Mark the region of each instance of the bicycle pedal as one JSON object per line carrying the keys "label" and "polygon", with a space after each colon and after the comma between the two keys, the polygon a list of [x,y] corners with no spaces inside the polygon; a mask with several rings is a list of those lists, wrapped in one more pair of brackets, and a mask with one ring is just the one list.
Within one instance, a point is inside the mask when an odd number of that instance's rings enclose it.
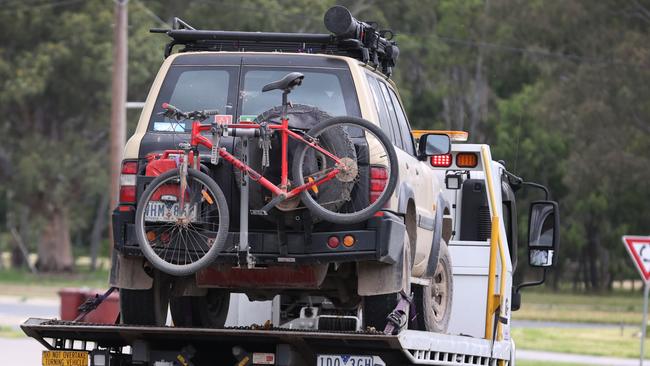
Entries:
{"label": "bicycle pedal", "polygon": [[250,210],[250,215],[257,216],[268,216],[268,212],[264,210]]}

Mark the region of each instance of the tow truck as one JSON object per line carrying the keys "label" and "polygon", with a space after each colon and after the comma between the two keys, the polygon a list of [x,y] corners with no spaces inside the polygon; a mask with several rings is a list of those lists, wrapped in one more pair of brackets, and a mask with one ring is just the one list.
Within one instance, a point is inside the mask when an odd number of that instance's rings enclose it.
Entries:
{"label": "tow truck", "polygon": [[[442,234],[448,236],[454,286],[451,317],[447,333],[437,333],[408,329],[407,325],[391,331],[358,328],[353,331],[338,331],[323,319],[333,320],[337,315],[319,315],[318,311],[307,304],[291,318],[279,298],[262,304],[248,303],[236,297],[230,300],[241,303],[232,305],[225,328],[217,329],[163,326],[111,325],[32,318],[21,325],[24,332],[44,345],[43,365],[147,365],[156,366],[179,365],[273,365],[284,366],[307,365],[327,366],[394,365],[515,365],[515,344],[510,332],[512,312],[520,308],[520,288],[543,283],[547,271],[557,259],[559,244],[559,211],[557,202],[550,201],[548,189],[536,183],[527,182],[507,171],[504,162],[493,161],[489,145],[466,143],[467,133],[448,131],[413,131],[415,137],[425,133],[437,133],[449,136],[452,142],[448,154],[431,157],[430,166],[445,183],[443,194],[451,205],[444,220],[452,220],[452,232]],[[532,202],[530,207],[528,237],[528,263],[542,271],[542,280],[513,285],[513,274],[517,265],[517,218],[515,192],[523,187],[540,188],[545,199]],[[252,317],[268,316],[268,321],[262,324],[251,323]],[[418,279],[413,278],[411,286],[418,286]]]}

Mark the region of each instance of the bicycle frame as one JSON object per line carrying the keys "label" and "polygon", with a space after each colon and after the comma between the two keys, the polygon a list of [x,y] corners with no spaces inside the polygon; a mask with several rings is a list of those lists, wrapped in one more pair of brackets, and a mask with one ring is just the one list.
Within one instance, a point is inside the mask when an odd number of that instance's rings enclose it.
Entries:
{"label": "bicycle frame", "polygon": [[[306,139],[301,135],[289,129],[288,119],[283,118],[280,125],[268,125],[270,129],[279,133],[281,137],[281,181],[279,186],[271,182],[262,175],[246,164],[241,161],[231,154],[227,152],[225,148],[219,148],[219,153],[220,157],[227,161],[239,170],[245,172],[252,180],[257,182],[277,196],[282,196],[282,199],[290,199],[307,190],[320,185],[334,178],[340,171],[341,160],[314,142]],[[289,190],[288,169],[288,141],[289,137],[303,143],[321,153],[335,162],[337,167],[320,178],[309,181]],[[198,121],[193,121],[192,125],[190,145],[192,146],[192,150],[198,155],[198,146],[201,145],[212,150],[212,141],[200,133],[212,130],[212,124],[202,124]],[[221,126],[230,131],[235,131],[238,129],[246,130],[263,128],[258,123],[237,123],[235,124],[225,124]],[[194,163],[198,164],[198,156],[194,156]]]}

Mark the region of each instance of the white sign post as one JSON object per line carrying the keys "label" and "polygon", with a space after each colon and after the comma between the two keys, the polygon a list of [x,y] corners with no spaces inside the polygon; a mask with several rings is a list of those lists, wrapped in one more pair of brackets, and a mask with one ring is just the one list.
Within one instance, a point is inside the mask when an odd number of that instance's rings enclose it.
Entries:
{"label": "white sign post", "polygon": [[642,334],[640,344],[640,365],[643,366],[644,356],[644,345],[646,336],[646,332],[648,313],[648,301],[650,278],[650,236],[623,236],[622,239],[628,252],[632,258],[644,282],[644,295],[643,320],[641,328]]}

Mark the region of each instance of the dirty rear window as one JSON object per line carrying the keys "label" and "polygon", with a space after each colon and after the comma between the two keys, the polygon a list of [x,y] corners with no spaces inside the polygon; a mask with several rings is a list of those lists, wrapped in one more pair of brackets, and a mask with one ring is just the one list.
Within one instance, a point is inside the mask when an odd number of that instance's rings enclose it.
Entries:
{"label": "dirty rear window", "polygon": [[163,111],[161,105],[165,102],[171,104],[184,111],[211,109],[218,109],[221,114],[232,114],[237,100],[236,88],[238,79],[238,67],[181,67],[177,66],[170,69],[158,96],[150,121],[149,130],[160,132],[183,132],[191,128],[191,121],[182,121],[178,123],[158,114]]}
{"label": "dirty rear window", "polygon": [[233,115],[233,122],[241,116],[246,118],[255,117],[281,104],[283,91],[277,90],[262,93],[263,86],[274,81],[281,79],[290,72],[300,72],[306,75],[302,85],[294,89],[288,97],[293,104],[303,104],[318,108],[332,116],[350,115],[360,117],[360,110],[355,89],[349,70],[332,68],[281,67],[269,66],[246,66],[242,69],[238,66],[172,66],[163,83],[150,119],[149,130],[159,132],[187,132],[191,127],[191,121],[176,122],[158,114],[164,111],[161,106],[165,101],[185,111],[209,109],[218,109],[221,114]]}
{"label": "dirty rear window", "polygon": [[243,87],[241,93],[241,115],[258,115],[281,104],[282,98],[282,91],[276,90],[265,92],[261,91],[264,85],[281,79],[290,72],[298,71],[302,73],[305,77],[301,85],[292,90],[288,99],[294,104],[301,104],[315,107],[333,116],[340,116],[347,115],[360,116],[356,94],[348,71],[335,69],[306,69],[266,67],[262,68],[246,67],[243,74]]}

